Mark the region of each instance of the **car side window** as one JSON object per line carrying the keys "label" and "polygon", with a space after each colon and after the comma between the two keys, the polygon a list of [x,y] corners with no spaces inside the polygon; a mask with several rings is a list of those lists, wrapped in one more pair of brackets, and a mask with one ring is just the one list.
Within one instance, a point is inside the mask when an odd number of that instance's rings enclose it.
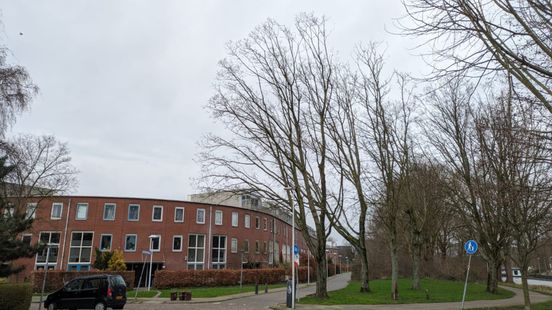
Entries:
{"label": "car side window", "polygon": [[84,281],[82,289],[84,290],[87,289],[96,289],[100,288],[100,284],[102,279],[98,279],[98,278],[96,279],[88,279]]}
{"label": "car side window", "polygon": [[65,290],[68,291],[75,291],[79,290],[81,282],[83,282],[80,280],[74,280],[70,282],[65,286]]}

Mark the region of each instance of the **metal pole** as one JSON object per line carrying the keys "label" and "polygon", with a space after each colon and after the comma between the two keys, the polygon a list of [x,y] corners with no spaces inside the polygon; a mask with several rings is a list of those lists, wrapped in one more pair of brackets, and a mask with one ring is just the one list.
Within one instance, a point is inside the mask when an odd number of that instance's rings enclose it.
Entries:
{"label": "metal pole", "polygon": [[242,250],[241,254],[240,267],[240,290],[241,292],[243,281],[243,256],[244,254]]}
{"label": "metal pole", "polygon": [[294,259],[295,253],[294,254],[295,248],[295,211],[294,204],[292,204],[292,244],[293,248],[292,253],[293,257],[292,264],[292,309],[295,309],[295,290],[296,286],[295,281],[295,263]]}
{"label": "metal pole", "polygon": [[311,250],[307,251],[307,258],[308,256],[307,263],[308,264],[307,267],[308,267],[307,272],[307,277],[308,281],[307,285],[310,285],[310,251]]}
{"label": "metal pole", "polygon": [[467,288],[467,284],[468,280],[470,267],[471,263],[471,259],[472,255],[469,255],[468,266],[467,270],[465,283],[463,295],[461,309],[464,310],[464,305],[466,293]]}
{"label": "metal pole", "polygon": [[43,296],[45,288],[47,275],[48,270],[49,256],[50,250],[50,246],[48,243],[47,248],[47,252],[45,270],[43,280],[42,289],[40,297],[39,306],[39,310],[43,309],[42,308]]}
{"label": "metal pole", "polygon": [[150,264],[148,282],[148,286],[147,290],[150,291],[152,278],[152,265],[153,251],[151,249],[151,243],[150,246]]}

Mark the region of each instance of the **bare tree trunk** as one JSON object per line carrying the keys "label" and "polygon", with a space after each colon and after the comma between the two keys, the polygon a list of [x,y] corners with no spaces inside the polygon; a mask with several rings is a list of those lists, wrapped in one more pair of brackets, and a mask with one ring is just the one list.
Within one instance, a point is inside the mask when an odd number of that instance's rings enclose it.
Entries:
{"label": "bare tree trunk", "polygon": [[326,253],[316,253],[315,257],[318,265],[318,267],[316,271],[317,275],[316,283],[316,297],[323,299],[328,298],[327,290],[328,266],[327,267]]}
{"label": "bare tree trunk", "polygon": [[512,261],[508,254],[506,255],[504,264],[506,273],[506,283],[515,283],[513,282],[512,271]]}
{"label": "bare tree trunk", "polygon": [[421,238],[419,233],[413,233],[412,254],[412,286],[411,284],[412,289],[416,290],[420,289],[420,266],[421,258],[422,246],[420,238]]}
{"label": "bare tree trunk", "polygon": [[399,267],[398,260],[398,254],[397,235],[396,230],[391,234],[393,234],[390,239],[391,264],[392,269],[391,274],[391,296],[393,300],[398,300],[399,296],[398,283],[398,271]]}
{"label": "bare tree trunk", "polygon": [[367,252],[365,247],[363,247],[361,252],[360,250],[361,269],[360,282],[361,280],[360,292],[369,292],[371,291],[369,285],[369,268],[368,257]]}
{"label": "bare tree trunk", "polygon": [[488,270],[487,289],[486,287],[487,292],[494,294],[498,293],[497,292],[498,283],[497,278],[499,268],[500,270],[500,265],[496,259],[494,258],[490,258],[489,261],[488,266]]}
{"label": "bare tree trunk", "polygon": [[527,277],[528,271],[527,264],[523,264],[521,272],[522,274],[522,285],[524,300],[524,310],[530,310],[531,307],[529,291]]}

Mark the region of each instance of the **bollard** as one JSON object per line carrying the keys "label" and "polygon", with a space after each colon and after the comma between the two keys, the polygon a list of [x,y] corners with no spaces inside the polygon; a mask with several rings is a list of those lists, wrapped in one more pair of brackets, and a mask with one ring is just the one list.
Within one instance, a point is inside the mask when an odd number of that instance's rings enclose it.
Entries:
{"label": "bollard", "polygon": [[268,281],[266,281],[265,284],[265,294],[268,293]]}
{"label": "bollard", "polygon": [[255,284],[255,295],[258,295],[258,286],[259,286],[257,281]]}

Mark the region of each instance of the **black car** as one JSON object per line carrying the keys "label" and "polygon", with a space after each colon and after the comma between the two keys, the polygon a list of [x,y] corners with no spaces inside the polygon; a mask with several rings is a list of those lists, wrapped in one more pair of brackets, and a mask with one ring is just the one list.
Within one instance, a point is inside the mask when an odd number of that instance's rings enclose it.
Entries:
{"label": "black car", "polygon": [[109,307],[116,309],[123,309],[126,302],[126,285],[123,279],[120,275],[97,275],[91,276],[76,278],[67,283],[64,287],[48,296],[44,303],[45,308],[50,310],[57,309],[88,309],[103,310]]}

